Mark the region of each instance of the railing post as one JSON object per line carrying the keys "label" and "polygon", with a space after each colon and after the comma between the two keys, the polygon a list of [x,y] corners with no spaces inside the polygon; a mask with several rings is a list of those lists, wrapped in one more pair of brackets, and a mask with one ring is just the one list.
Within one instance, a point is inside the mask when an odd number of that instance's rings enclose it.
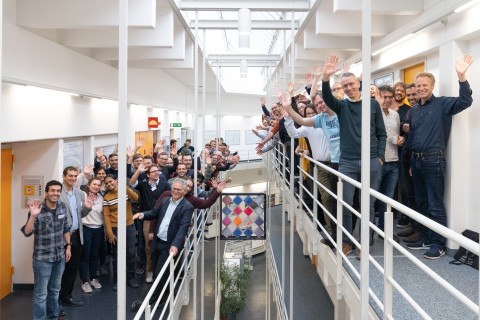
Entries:
{"label": "railing post", "polygon": [[389,279],[393,278],[393,246],[391,242],[393,239],[393,213],[391,209],[391,205],[387,203],[387,211],[385,212],[384,235],[384,297],[384,319],[387,319],[387,317],[392,315],[393,305],[393,288],[391,283]]}
{"label": "railing post", "polygon": [[336,236],[337,248],[336,262],[337,266],[337,273],[336,271],[337,279],[337,301],[343,298],[342,284],[343,272],[343,265],[342,261],[343,259],[340,253],[342,249],[343,237],[343,232],[341,228],[343,225],[343,207],[342,203],[343,197],[343,180],[339,177],[337,184],[337,222],[336,226],[337,230]]}
{"label": "railing post", "polygon": [[315,227],[316,227],[317,229],[319,220],[318,217],[318,206],[316,202],[316,199],[318,199],[318,187],[316,183],[316,179],[318,172],[318,168],[316,164],[314,162],[314,168],[312,176],[313,190],[313,215]]}
{"label": "railing post", "polygon": [[281,230],[282,234],[282,253],[281,257],[282,273],[281,278],[282,294],[285,298],[285,208],[285,204],[286,196],[285,198],[286,184],[286,160],[285,162],[286,154],[286,148],[283,143],[282,154],[282,171],[283,175],[282,180],[282,226]]}
{"label": "railing post", "polygon": [[[175,265],[173,257],[172,258],[170,261],[170,277],[169,296],[169,312],[172,312],[174,309],[174,293],[175,285],[174,283]],[[184,250],[185,253],[188,250]]]}

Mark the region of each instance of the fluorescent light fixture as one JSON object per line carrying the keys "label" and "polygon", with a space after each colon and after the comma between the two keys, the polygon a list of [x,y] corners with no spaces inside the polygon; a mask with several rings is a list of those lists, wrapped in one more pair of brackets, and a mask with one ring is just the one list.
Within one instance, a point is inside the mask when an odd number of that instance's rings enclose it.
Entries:
{"label": "fluorescent light fixture", "polygon": [[479,3],[480,3],[480,0],[473,0],[468,2],[454,10],[455,13],[458,13],[467,9]]}
{"label": "fluorescent light fixture", "polygon": [[251,13],[250,9],[243,8],[238,10],[238,26],[239,44],[239,48],[242,49],[246,49],[250,48],[251,21]]}
{"label": "fluorescent light fixture", "polygon": [[372,53],[372,56],[375,56],[403,42],[408,39],[414,35],[414,33],[411,33],[394,42],[384,47],[379,49]]}

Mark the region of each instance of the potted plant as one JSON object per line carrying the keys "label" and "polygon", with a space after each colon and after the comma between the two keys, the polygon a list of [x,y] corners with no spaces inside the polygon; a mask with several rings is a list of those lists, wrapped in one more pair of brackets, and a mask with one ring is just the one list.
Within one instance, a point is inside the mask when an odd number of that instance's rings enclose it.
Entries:
{"label": "potted plant", "polygon": [[225,263],[222,263],[220,270],[221,292],[221,296],[220,315],[222,320],[230,320],[235,319],[236,315],[237,314],[242,311],[245,306],[247,292],[247,288],[251,272],[249,267],[241,265],[237,265]]}

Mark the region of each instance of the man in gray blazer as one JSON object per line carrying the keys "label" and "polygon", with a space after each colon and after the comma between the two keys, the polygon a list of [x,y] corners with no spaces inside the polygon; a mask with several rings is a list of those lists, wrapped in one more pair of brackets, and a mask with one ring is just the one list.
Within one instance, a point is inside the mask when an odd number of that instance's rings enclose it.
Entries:
{"label": "man in gray blazer", "polygon": [[77,180],[78,172],[77,168],[68,165],[63,172],[63,185],[60,200],[66,204],[68,222],[71,227],[71,258],[66,264],[61,283],[61,288],[59,296],[60,303],[67,306],[82,306],[84,302],[73,300],[72,293],[79,266],[81,255],[81,251],[83,243],[83,231],[82,218],[86,216],[91,209],[92,202],[86,201],[86,193],[74,186]]}

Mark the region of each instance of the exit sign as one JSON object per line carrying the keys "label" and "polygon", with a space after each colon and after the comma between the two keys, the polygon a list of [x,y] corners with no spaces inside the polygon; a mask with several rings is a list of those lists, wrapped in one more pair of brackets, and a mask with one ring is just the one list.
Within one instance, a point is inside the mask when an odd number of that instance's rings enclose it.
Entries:
{"label": "exit sign", "polygon": [[181,128],[182,127],[182,123],[170,123],[170,127],[176,127]]}

